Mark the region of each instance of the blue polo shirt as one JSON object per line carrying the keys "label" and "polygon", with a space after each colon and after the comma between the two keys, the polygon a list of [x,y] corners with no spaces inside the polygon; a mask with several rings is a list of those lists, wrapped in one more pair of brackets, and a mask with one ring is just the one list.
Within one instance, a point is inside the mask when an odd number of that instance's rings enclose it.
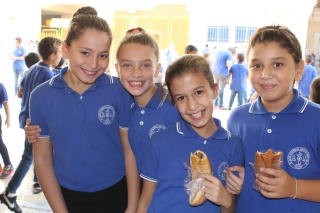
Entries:
{"label": "blue polo shirt", "polygon": [[[13,54],[14,57],[21,57],[26,55],[27,54],[26,49],[22,46],[19,47],[14,49]],[[22,70],[26,69],[25,68],[25,61],[23,60],[14,60],[13,63],[13,69]]]}
{"label": "blue polo shirt", "polygon": [[239,138],[224,129],[218,119],[213,120],[219,126],[216,131],[210,138],[203,138],[196,133],[189,124],[182,120],[176,123],[176,125],[153,136],[146,155],[145,163],[142,170],[141,177],[147,180],[157,182],[157,186],[152,198],[148,211],[149,213],[154,212],[164,212],[168,213],[185,212],[207,212],[216,213],[220,212],[220,207],[211,202],[207,201],[202,205],[195,207],[190,206],[188,202],[189,198],[184,188],[185,180],[188,174],[187,168],[185,170],[184,164],[190,162],[190,153],[199,150],[205,151],[211,163],[213,174],[216,177],[225,185],[225,178],[224,171],[227,166],[231,166],[238,165],[243,166],[243,161],[242,144]]}
{"label": "blue polo shirt", "polygon": [[101,75],[92,86],[81,95],[71,89],[64,80],[63,76],[67,71],[68,67],[62,69],[61,74],[54,77],[49,81],[36,88],[32,93],[30,101],[30,116],[33,125],[38,125],[42,128],[41,137],[49,137],[54,150],[53,157],[55,174],[60,185],[66,188],[77,191],[86,192],[93,192],[102,190],[110,187],[122,179],[125,175],[124,159],[122,147],[119,134],[119,128],[128,128],[130,116],[130,106],[132,103],[132,98],[123,88],[118,78],[105,74]]}
{"label": "blue polo shirt", "polygon": [[232,80],[230,85],[230,89],[237,92],[241,92],[242,93],[247,91],[247,86],[246,81],[248,77],[248,70],[246,65],[242,63],[237,63],[239,64],[234,64],[231,68],[229,72],[230,73],[232,74]]}
{"label": "blue polo shirt", "polygon": [[54,76],[59,75],[62,69],[62,67],[58,68],[56,68],[52,69],[53,74]]}
{"label": "blue polo shirt", "polygon": [[283,110],[278,113],[272,113],[267,111],[262,104],[260,97],[251,103],[237,107],[232,111],[228,120],[228,129],[242,139],[244,148],[245,160],[245,176],[244,185],[241,193],[237,199],[237,208],[236,212],[240,213],[255,212],[271,212],[275,213],[294,212],[298,212],[319,213],[320,207],[320,203],[297,199],[294,200],[289,198],[283,199],[268,199],[264,197],[258,192],[252,189],[254,174],[248,163],[254,161],[255,154],[257,150],[266,150],[270,148],[283,151],[283,169],[290,175],[298,179],[320,179],[320,105],[315,104],[298,95],[297,90],[293,89],[294,97],[290,104]]}
{"label": "blue polo shirt", "polygon": [[24,129],[26,122],[26,121],[29,117],[29,103],[30,95],[34,88],[35,88],[39,85],[52,78],[53,74],[48,65],[42,62],[38,62],[38,63],[30,67],[27,73],[23,78],[19,86],[23,88],[22,100],[21,103],[21,108],[19,116],[19,120],[20,128]]}
{"label": "blue polo shirt", "polygon": [[213,70],[213,74],[218,74],[226,77],[227,76],[228,76],[229,71],[227,66],[227,62],[228,60],[232,61],[233,59],[231,53],[227,50],[219,50],[215,56]]}
{"label": "blue polo shirt", "polygon": [[314,78],[318,76],[317,71],[315,67],[309,64],[306,64],[303,72],[302,77],[298,84],[298,89],[302,96],[309,97],[310,95],[310,85],[313,79]]}
{"label": "blue polo shirt", "polygon": [[162,86],[158,86],[157,90],[152,97],[148,104],[144,107],[139,107],[135,100],[131,110],[131,121],[129,129],[129,137],[130,145],[135,156],[138,169],[139,172],[141,172],[141,167],[144,161],[145,156],[147,147],[150,142],[151,137],[155,134],[170,127],[175,125],[175,123],[181,119],[180,115],[178,111],[175,106],[171,103],[169,94]]}
{"label": "blue polo shirt", "polygon": [[1,84],[0,82],[0,110],[3,106],[4,105],[1,103],[6,102],[8,101],[8,95],[5,87],[2,82]]}

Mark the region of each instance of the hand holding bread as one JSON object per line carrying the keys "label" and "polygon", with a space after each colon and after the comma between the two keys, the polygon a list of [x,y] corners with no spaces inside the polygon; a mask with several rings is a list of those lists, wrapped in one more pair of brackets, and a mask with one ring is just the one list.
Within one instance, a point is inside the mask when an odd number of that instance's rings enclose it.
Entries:
{"label": "hand holding bread", "polygon": [[[203,151],[199,150],[195,152],[190,154],[190,167],[192,174],[192,180],[196,180],[195,174],[200,173],[212,174],[212,171],[210,162],[207,156]],[[203,188],[198,188],[190,194],[189,199],[189,204],[192,206],[196,206],[200,205],[206,201]]]}

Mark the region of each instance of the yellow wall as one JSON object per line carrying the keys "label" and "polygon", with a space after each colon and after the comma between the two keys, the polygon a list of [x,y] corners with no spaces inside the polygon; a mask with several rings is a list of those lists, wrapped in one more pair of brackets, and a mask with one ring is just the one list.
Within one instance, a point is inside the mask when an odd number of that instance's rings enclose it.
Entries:
{"label": "yellow wall", "polygon": [[[133,14],[131,14],[127,11],[116,11],[115,15],[114,26],[114,44],[118,44],[121,39],[125,34],[127,30],[133,28],[137,27],[141,27],[154,37],[157,41],[159,45],[160,50],[163,49],[171,43],[174,43],[179,55],[183,54],[184,48],[188,44],[189,40],[190,19],[188,11],[184,5],[156,5],[153,11],[147,10],[142,11],[137,11]],[[114,53],[118,45],[113,45]]]}

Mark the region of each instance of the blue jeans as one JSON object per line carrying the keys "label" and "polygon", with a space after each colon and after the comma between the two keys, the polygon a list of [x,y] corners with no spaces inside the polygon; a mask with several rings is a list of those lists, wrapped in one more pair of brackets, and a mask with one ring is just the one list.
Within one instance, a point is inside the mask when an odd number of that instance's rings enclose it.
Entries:
{"label": "blue jeans", "polygon": [[220,75],[215,75],[215,78],[216,84],[217,82],[219,87],[218,92],[218,97],[215,101],[214,105],[221,107],[223,107],[223,101],[224,91],[228,77],[229,76],[223,76],[219,74]]}
{"label": "blue jeans", "polygon": [[19,77],[20,75],[20,80],[21,82],[22,76],[23,78],[24,69],[14,69],[14,78],[15,90],[15,94],[17,93],[18,89],[20,83],[19,81]]}
{"label": "blue jeans", "polygon": [[[28,142],[27,138],[25,138],[25,148],[23,153],[22,158],[11,179],[6,189],[10,192],[12,193],[16,193],[17,190],[20,186],[24,178],[28,172],[30,168],[30,167],[33,163],[33,148],[32,144]],[[37,177],[35,172],[34,175],[34,182],[38,182]]]}
{"label": "blue jeans", "polygon": [[232,107],[236,94],[237,95],[238,101],[238,106],[243,105],[245,92],[238,92],[231,90],[230,100],[229,103],[229,107]]}

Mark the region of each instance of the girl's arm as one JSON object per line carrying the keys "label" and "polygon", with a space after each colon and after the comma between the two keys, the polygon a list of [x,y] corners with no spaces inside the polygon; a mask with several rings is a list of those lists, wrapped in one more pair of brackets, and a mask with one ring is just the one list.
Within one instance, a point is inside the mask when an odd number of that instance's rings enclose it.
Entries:
{"label": "girl's arm", "polygon": [[8,101],[1,103],[3,104],[6,116],[5,124],[7,127],[8,129],[10,126],[10,112],[9,105]]}
{"label": "girl's arm", "polygon": [[125,166],[126,174],[128,189],[128,204],[127,208],[126,213],[130,213],[131,212],[135,213],[136,211],[140,195],[140,179],[139,174],[137,169],[135,157],[130,146],[128,138],[128,130],[124,129],[119,129],[120,135],[121,140],[124,153],[125,161]]}
{"label": "girl's arm", "polygon": [[198,178],[202,178],[204,179],[203,183],[205,195],[206,198],[212,202],[218,205],[220,205],[220,212],[223,213],[233,213],[235,210],[235,195],[232,194],[228,192],[228,190],[224,187],[219,179],[210,174],[199,173],[195,176]]}
{"label": "girl's arm", "polygon": [[260,189],[260,193],[264,196],[270,198],[284,198],[301,199],[316,202],[320,202],[320,180],[312,180],[296,179],[290,176],[287,172],[282,169],[279,170],[270,168],[264,168],[266,167],[260,169],[261,172],[270,175],[274,176],[274,178],[266,177],[267,176],[257,174],[256,177],[257,177],[256,182]]}
{"label": "girl's arm", "polygon": [[44,194],[53,212],[68,213],[66,205],[61,192],[60,186],[56,178],[55,173],[53,167],[53,149],[51,143],[50,138],[38,138],[36,143],[33,144],[34,158],[34,162],[38,178],[40,184]]}
{"label": "girl's arm", "polygon": [[141,196],[139,202],[138,206],[137,211],[136,213],[146,213],[150,204],[152,198],[155,190],[156,188],[157,183],[152,181],[144,180],[143,183],[143,187]]}

